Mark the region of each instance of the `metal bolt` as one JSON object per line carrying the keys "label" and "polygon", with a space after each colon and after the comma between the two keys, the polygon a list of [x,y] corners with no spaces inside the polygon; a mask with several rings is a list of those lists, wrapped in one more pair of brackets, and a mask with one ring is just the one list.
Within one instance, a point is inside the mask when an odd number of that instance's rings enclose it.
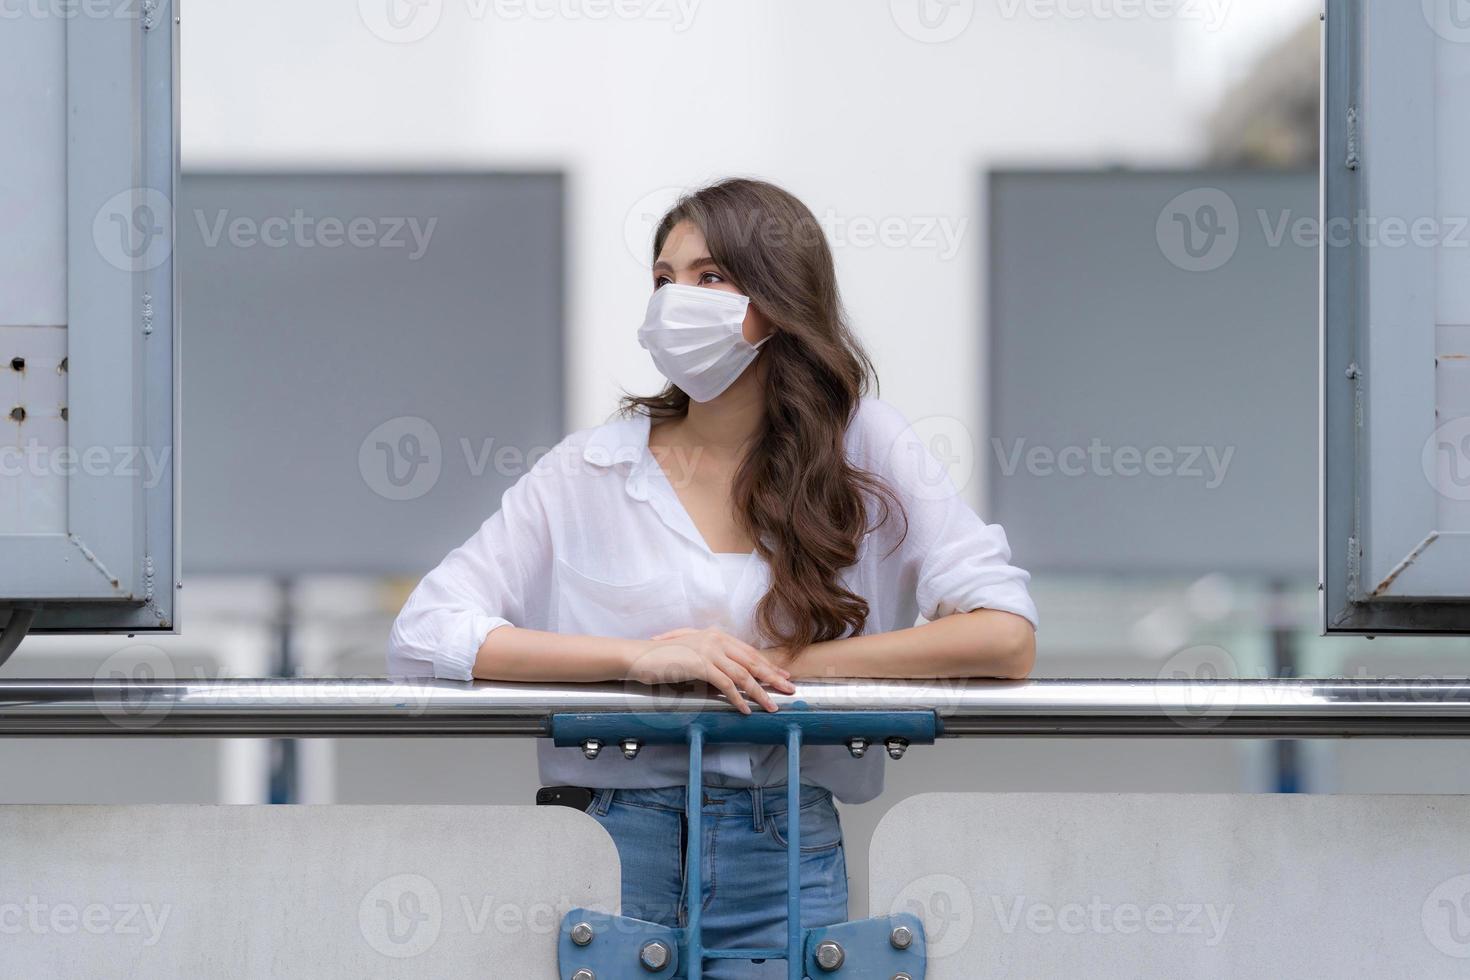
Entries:
{"label": "metal bolt", "polygon": [[641,743],[637,738],[623,738],[619,743],[623,754],[626,759],[632,760],[637,756],[641,748]]}
{"label": "metal bolt", "polygon": [[817,963],[822,970],[830,972],[834,971],[841,967],[845,958],[845,953],[839,943],[831,940],[823,940],[816,948],[815,955]]}
{"label": "metal bolt", "polygon": [[585,968],[580,968],[572,974],[571,980],[595,980],[595,975],[592,970]]}
{"label": "metal bolt", "polygon": [[908,740],[901,737],[893,736],[886,739],[884,743],[890,758],[897,761],[903,757],[909,744]]}
{"label": "metal bolt", "polygon": [[912,931],[908,926],[900,925],[893,928],[890,934],[890,943],[896,949],[903,950],[909,948],[913,940],[913,935]]}
{"label": "metal bolt", "polygon": [[853,758],[859,759],[863,757],[870,743],[869,739],[859,736],[855,736],[848,739],[847,744],[850,753]]}
{"label": "metal bolt", "polygon": [[582,748],[584,755],[588,760],[592,760],[596,758],[600,752],[603,746],[602,740],[595,738],[588,738],[583,741]]}
{"label": "metal bolt", "polygon": [[670,948],[661,941],[650,941],[643,946],[640,951],[640,962],[648,971],[657,971],[662,969],[668,964],[670,957]]}
{"label": "metal bolt", "polygon": [[594,931],[591,925],[586,922],[578,922],[572,928],[570,934],[573,943],[579,946],[586,946],[591,943],[594,937]]}

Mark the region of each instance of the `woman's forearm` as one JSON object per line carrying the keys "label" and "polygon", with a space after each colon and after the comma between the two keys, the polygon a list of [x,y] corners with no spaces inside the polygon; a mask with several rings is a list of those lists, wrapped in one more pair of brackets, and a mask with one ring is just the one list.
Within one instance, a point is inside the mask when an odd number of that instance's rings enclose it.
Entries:
{"label": "woman's forearm", "polygon": [[560,634],[503,626],[490,632],[480,647],[472,673],[476,679],[527,682],[582,682],[626,680],[648,685],[696,681],[711,685],[744,713],[752,712],[751,701],[768,712],[778,709],[765,685],[786,695],[796,692],[786,673],[754,647],[717,629],[677,629],[647,641]]}
{"label": "woman's forearm", "polygon": [[916,678],[961,677],[1020,679],[1029,675],[1035,660],[1035,630],[1024,617],[998,610],[983,609],[947,616],[916,627],[813,644],[792,661],[780,660],[791,672],[793,679],[831,677]]}
{"label": "woman's forearm", "polygon": [[503,626],[490,632],[477,652],[473,675],[476,679],[533,682],[588,682],[626,679],[631,666],[646,646],[641,641],[582,635],[567,635],[508,626]]}
{"label": "woman's forearm", "polygon": [[[796,677],[861,677],[890,678],[979,677],[1020,679],[1028,675],[1035,660],[1034,631],[1027,619],[1007,612],[983,609],[944,617],[917,627],[813,644],[791,663],[783,657],[774,658]],[[477,679],[529,682],[589,682],[627,679],[638,659],[648,653],[648,641],[556,633],[504,626],[488,634],[478,651],[472,675]]]}

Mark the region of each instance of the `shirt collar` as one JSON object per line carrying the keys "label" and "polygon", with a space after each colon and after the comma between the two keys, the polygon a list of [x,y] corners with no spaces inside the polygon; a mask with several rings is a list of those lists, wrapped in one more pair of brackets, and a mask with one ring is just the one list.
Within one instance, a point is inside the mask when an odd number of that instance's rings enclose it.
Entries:
{"label": "shirt collar", "polygon": [[647,414],[639,413],[629,417],[616,418],[592,430],[584,446],[583,457],[588,464],[606,468],[621,464],[630,464],[626,487],[630,496],[640,500],[648,500],[648,464],[657,465],[648,449],[648,439],[651,423]]}
{"label": "shirt collar", "polygon": [[640,413],[633,416],[615,418],[592,430],[585,443],[583,457],[587,462],[597,466],[609,467],[619,463],[635,462],[641,458],[648,445],[650,418]]}
{"label": "shirt collar", "polygon": [[617,417],[591,431],[584,446],[583,457],[590,465],[607,468],[620,464],[628,464],[624,489],[629,498],[650,504],[665,525],[697,547],[713,560],[706,543],[673,490],[649,447],[650,417],[642,412],[629,417]]}

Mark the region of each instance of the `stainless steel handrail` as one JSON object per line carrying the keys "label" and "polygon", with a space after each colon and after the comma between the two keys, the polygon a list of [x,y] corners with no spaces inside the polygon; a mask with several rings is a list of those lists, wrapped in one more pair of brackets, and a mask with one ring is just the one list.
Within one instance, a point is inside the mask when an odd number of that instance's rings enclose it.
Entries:
{"label": "stainless steel handrail", "polygon": [[[548,736],[551,714],[567,712],[734,711],[725,700],[680,687],[655,689],[633,684],[524,684],[403,679],[65,680],[0,680],[0,736]],[[800,682],[796,694],[774,698],[786,710],[935,710],[945,737],[1022,736],[1437,737],[1470,736],[1470,680],[1304,678],[1265,680],[1046,679],[1017,682],[966,680],[825,680]]]}

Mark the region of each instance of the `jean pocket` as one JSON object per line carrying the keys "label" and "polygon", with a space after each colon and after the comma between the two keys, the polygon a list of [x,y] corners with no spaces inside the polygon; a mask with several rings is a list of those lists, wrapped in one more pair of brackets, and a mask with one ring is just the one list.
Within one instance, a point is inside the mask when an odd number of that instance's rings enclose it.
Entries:
{"label": "jean pocket", "polygon": [[[828,796],[803,806],[800,811],[800,830],[801,842],[799,850],[803,853],[826,851],[839,847],[842,843],[842,833],[840,819],[832,798]],[[766,825],[767,832],[783,849],[789,845],[786,833],[788,825],[787,813],[767,814]]]}

